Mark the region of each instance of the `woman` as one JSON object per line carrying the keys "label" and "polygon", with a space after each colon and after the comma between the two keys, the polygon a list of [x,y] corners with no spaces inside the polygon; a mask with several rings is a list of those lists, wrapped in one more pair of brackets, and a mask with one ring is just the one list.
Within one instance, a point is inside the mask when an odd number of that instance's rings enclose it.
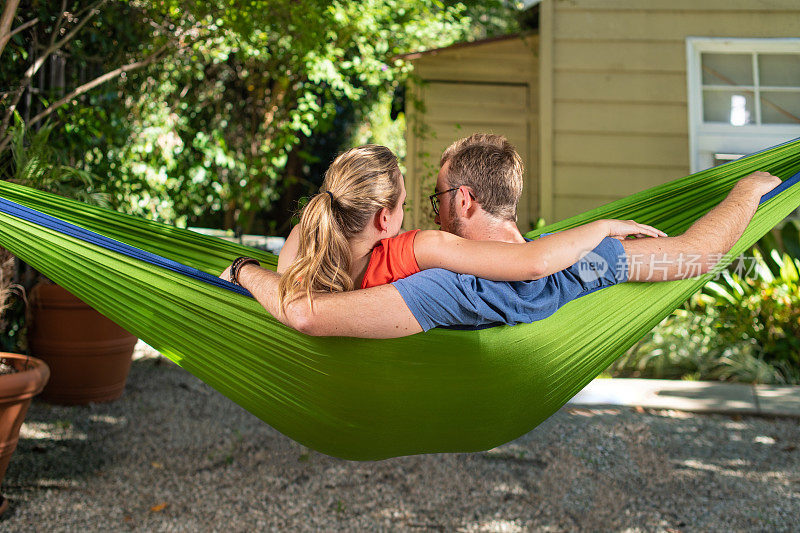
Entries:
{"label": "woman", "polygon": [[[396,158],[388,148],[376,145],[365,145],[350,150],[338,156],[327,171],[320,193],[313,197],[302,211],[300,222],[292,231],[279,257],[281,306],[303,296],[312,301],[313,292],[347,291],[392,282],[427,268],[440,268],[500,281],[538,279],[567,268],[579,259],[575,252],[554,256],[548,255],[537,241],[517,244],[500,242],[468,240],[443,231],[415,230],[400,234],[406,191]],[[570,238],[572,243],[588,243],[582,248],[589,250],[606,236],[666,236],[652,227],[629,222],[608,220],[595,222],[559,233],[561,238]]]}

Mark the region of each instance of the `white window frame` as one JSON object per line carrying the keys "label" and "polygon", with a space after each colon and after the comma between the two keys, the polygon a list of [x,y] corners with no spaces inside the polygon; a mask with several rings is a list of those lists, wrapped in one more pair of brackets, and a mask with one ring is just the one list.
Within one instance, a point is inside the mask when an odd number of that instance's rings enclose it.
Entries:
{"label": "white window frame", "polygon": [[[732,154],[747,154],[800,137],[800,124],[771,124],[767,125],[751,124],[736,126],[725,124],[703,122],[701,54],[705,52],[730,53],[800,53],[800,38],[725,38],[687,37],[687,83],[690,165],[693,173],[713,166],[713,155],[717,153]],[[757,100],[754,105],[761,105]]]}

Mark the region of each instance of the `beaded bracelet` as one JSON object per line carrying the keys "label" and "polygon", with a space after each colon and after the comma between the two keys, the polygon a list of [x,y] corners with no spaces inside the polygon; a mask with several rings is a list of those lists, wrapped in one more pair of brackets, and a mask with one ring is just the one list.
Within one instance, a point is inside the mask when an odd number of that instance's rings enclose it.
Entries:
{"label": "beaded bracelet", "polygon": [[260,267],[260,262],[254,258],[246,257],[237,257],[233,262],[231,266],[230,273],[230,281],[235,284],[241,286],[238,280],[238,276],[241,269],[244,265],[250,264],[254,264]]}

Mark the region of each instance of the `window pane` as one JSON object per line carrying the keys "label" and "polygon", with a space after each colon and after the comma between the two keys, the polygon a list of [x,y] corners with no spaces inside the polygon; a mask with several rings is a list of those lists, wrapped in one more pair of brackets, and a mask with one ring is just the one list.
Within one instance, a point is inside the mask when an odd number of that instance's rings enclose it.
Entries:
{"label": "window pane", "polygon": [[718,122],[725,123],[737,126],[754,123],[755,119],[754,111],[754,98],[752,94],[748,94],[741,91],[715,90],[703,90],[703,120],[706,122]]}
{"label": "window pane", "polygon": [[761,91],[761,105],[762,123],[767,124],[800,124],[800,91],[796,92],[779,92]]}
{"label": "window pane", "polygon": [[734,54],[704,53],[701,55],[702,73],[702,83],[705,85],[741,85],[750,86],[754,85],[752,67],[752,54]]}
{"label": "window pane", "polygon": [[761,54],[758,56],[759,68],[759,80],[761,86],[786,87],[796,87],[800,88],[800,54]]}

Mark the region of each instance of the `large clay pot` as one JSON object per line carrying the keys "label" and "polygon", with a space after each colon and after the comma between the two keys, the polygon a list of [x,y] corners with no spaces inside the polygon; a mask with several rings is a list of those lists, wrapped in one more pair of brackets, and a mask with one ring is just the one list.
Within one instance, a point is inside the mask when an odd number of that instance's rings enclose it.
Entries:
{"label": "large clay pot", "polygon": [[[0,485],[4,477],[12,454],[16,448],[21,426],[33,397],[41,392],[48,380],[50,373],[47,365],[39,359],[20,355],[0,352],[0,357],[16,369],[16,373],[0,375]],[[7,505],[6,499],[0,496],[0,515],[6,509]]]}
{"label": "large clay pot", "polygon": [[72,405],[115,400],[123,394],[131,363],[131,358],[137,338],[59,286],[51,283],[41,283],[32,290],[31,303],[33,311],[32,327],[29,331],[28,340],[31,353],[45,361],[51,369],[51,380],[41,395],[43,399],[52,403]]}

